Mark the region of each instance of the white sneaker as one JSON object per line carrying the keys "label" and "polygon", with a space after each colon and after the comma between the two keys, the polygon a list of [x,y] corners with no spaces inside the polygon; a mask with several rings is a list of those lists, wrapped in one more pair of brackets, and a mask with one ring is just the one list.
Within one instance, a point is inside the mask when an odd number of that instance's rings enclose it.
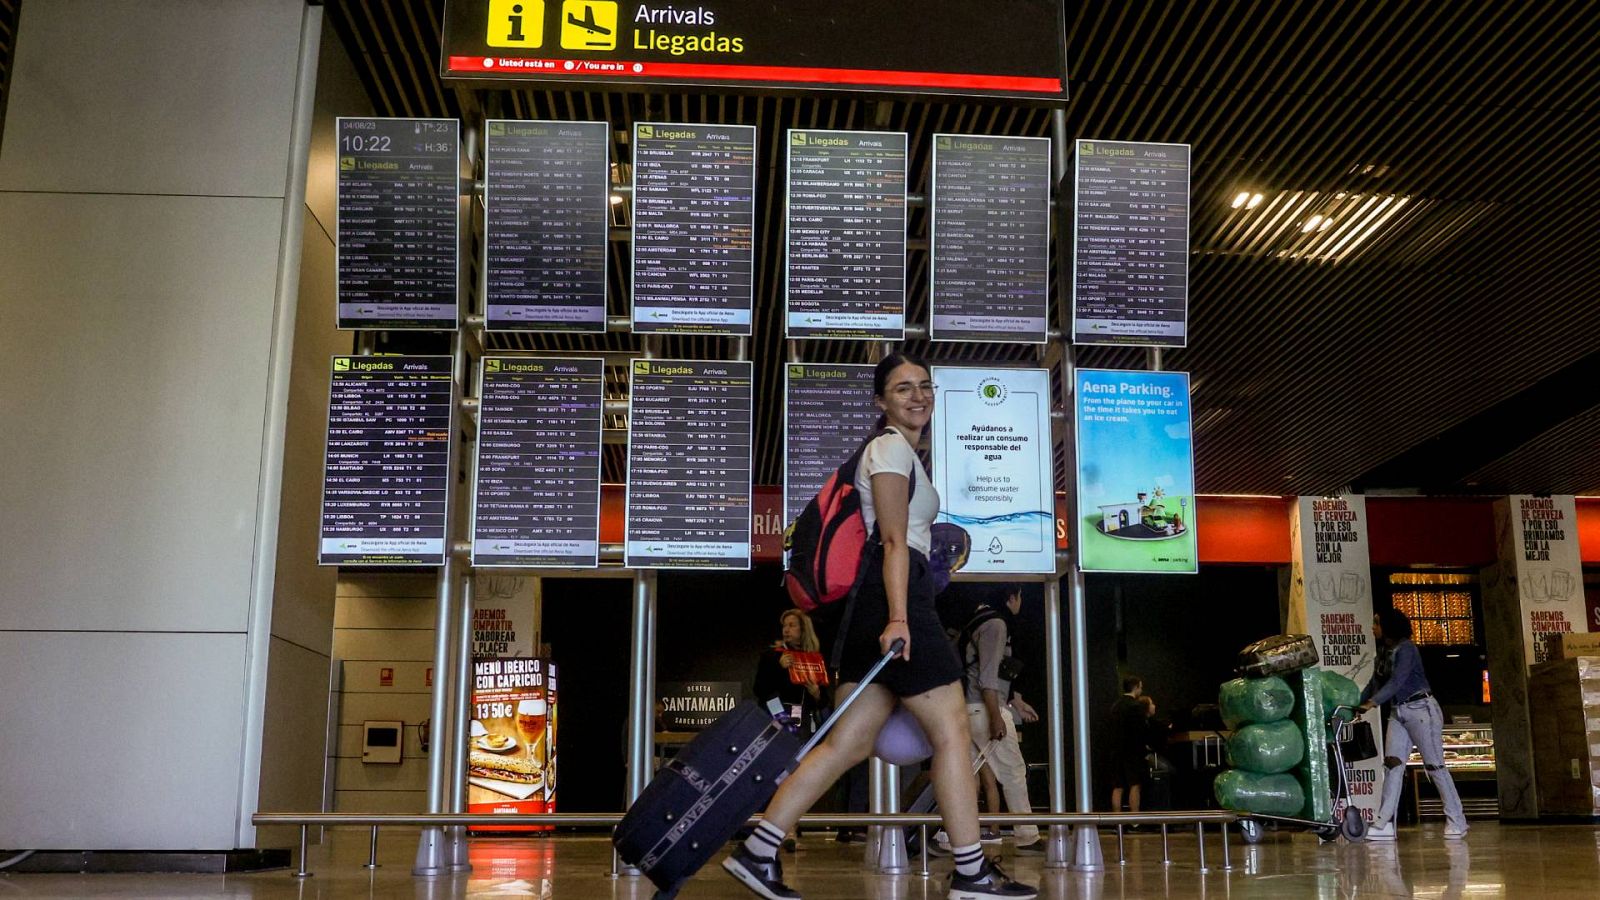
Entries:
{"label": "white sneaker", "polygon": [[1394,842],[1397,838],[1396,829],[1393,821],[1382,824],[1375,822],[1367,828],[1364,836],[1365,840],[1372,842]]}
{"label": "white sneaker", "polygon": [[1466,838],[1469,830],[1469,826],[1458,829],[1451,827],[1447,827],[1443,834],[1444,840],[1462,840]]}

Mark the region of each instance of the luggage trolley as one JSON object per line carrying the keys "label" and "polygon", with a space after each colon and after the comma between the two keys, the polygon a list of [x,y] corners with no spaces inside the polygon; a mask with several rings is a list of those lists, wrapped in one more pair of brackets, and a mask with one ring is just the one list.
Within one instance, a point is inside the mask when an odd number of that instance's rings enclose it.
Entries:
{"label": "luggage trolley", "polygon": [[[1367,826],[1360,809],[1350,804],[1349,765],[1377,756],[1376,744],[1370,723],[1359,721],[1360,709],[1349,706],[1336,706],[1326,721],[1330,767],[1336,775],[1330,779],[1333,814],[1327,822],[1291,817],[1252,813],[1241,813],[1239,823],[1241,834],[1246,843],[1257,844],[1264,838],[1266,822],[1310,830],[1325,842],[1335,840],[1340,834],[1352,841],[1361,840],[1365,835]],[[1341,800],[1346,802],[1341,812],[1339,804]]]}

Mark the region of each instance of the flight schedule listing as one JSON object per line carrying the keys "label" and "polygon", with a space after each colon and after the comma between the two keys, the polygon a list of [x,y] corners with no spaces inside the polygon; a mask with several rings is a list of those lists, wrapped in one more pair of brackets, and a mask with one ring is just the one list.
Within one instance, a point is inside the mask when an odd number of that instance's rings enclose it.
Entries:
{"label": "flight schedule listing", "polygon": [[755,128],[751,126],[638,123],[634,132],[634,194],[632,248],[632,330],[637,333],[673,332],[744,336],[751,334],[755,265],[753,246],[755,203]]}
{"label": "flight schedule listing", "polygon": [[337,316],[339,328],[456,329],[458,318],[458,282],[459,122],[451,119],[353,118],[338,118],[337,222]]}
{"label": "flight schedule listing", "polygon": [[940,340],[1046,343],[1047,317],[1050,258],[1050,143],[1049,139],[958,135],[934,135],[932,188],[931,339]]}
{"label": "flight schedule listing", "polygon": [[646,568],[716,568],[749,569],[751,557],[752,364],[746,361],[635,360],[631,366],[625,565]]}
{"label": "flight schedule listing", "polygon": [[906,193],[907,137],[905,133],[791,130],[788,134],[786,321],[788,337],[806,338],[902,339],[904,335],[906,263]]}
{"label": "flight schedule listing", "polygon": [[873,365],[791,363],[786,366],[784,469],[784,525],[792,524],[825,482],[862,442],[871,435],[880,411],[873,402]]}
{"label": "flight schedule listing", "polygon": [[604,382],[603,359],[507,358],[488,357],[483,360],[471,556],[477,566],[594,567],[598,565]]}
{"label": "flight schedule listing", "polygon": [[1186,346],[1189,243],[1190,149],[1188,145],[1094,141],[1076,142],[1073,266],[1073,339],[1075,343],[1168,346]]}
{"label": "flight schedule listing", "polygon": [[338,356],[332,364],[319,551],[320,565],[440,565],[445,559],[453,398],[452,358],[445,356]]}
{"label": "flight schedule listing", "polygon": [[610,132],[606,122],[490,121],[486,123],[485,167],[486,245],[486,324],[489,329],[514,330],[604,332],[606,327],[607,266],[610,218]]}

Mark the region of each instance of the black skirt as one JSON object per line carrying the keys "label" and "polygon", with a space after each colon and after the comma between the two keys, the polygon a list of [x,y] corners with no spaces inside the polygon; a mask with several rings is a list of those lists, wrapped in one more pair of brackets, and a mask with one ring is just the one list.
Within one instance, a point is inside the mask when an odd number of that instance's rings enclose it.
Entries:
{"label": "black skirt", "polygon": [[[907,596],[907,625],[910,636],[910,660],[894,659],[874,682],[883,685],[898,697],[914,696],[961,679],[961,667],[936,611],[928,561],[921,552],[911,549]],[[879,638],[888,621],[888,604],[882,574],[881,556],[872,554],[867,561],[841,648],[839,676],[841,683],[858,683],[881,657]]]}

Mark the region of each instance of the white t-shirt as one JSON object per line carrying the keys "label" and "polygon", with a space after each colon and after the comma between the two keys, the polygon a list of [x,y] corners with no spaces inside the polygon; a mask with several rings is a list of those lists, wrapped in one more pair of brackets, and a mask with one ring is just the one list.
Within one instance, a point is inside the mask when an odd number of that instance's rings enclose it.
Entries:
{"label": "white t-shirt", "polygon": [[931,527],[939,511],[939,496],[911,445],[899,431],[892,430],[870,441],[857,470],[855,485],[860,495],[863,518],[870,535],[877,519],[870,477],[878,473],[887,472],[908,476],[914,472],[917,482],[910,502],[906,536],[908,545],[926,556],[931,552]]}

